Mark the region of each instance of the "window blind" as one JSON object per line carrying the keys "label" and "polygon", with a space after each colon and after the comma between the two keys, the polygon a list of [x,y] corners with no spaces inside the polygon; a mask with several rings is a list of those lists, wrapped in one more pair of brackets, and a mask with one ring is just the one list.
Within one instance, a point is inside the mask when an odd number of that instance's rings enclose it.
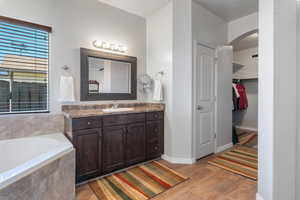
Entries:
{"label": "window blind", "polygon": [[38,112],[48,111],[48,82],[49,50],[49,31],[43,27],[39,28],[38,25],[15,20],[8,20],[9,18],[0,17],[0,113]]}

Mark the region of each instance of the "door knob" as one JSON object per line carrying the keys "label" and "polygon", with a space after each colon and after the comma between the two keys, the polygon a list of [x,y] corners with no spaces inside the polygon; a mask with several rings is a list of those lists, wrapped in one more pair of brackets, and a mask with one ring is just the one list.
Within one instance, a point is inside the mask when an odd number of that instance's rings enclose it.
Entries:
{"label": "door knob", "polygon": [[199,104],[197,107],[197,110],[202,110],[202,108]]}

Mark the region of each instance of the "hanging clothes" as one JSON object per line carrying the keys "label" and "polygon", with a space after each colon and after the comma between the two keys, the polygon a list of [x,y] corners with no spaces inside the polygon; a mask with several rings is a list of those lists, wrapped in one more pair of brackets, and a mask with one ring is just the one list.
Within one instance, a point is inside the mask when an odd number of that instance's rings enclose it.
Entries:
{"label": "hanging clothes", "polygon": [[234,90],[235,94],[237,98],[241,98],[240,97],[238,90],[236,86],[238,84],[234,83],[233,82],[232,86]]}
{"label": "hanging clothes", "polygon": [[240,96],[239,101],[239,110],[244,110],[248,108],[248,101],[246,93],[246,89],[245,89],[244,85],[240,84],[242,83],[237,83],[239,84],[236,84],[236,87]]}
{"label": "hanging clothes", "polygon": [[238,143],[239,143],[239,139],[237,134],[236,127],[234,126],[232,126],[232,141],[234,145]]}
{"label": "hanging clothes", "polygon": [[237,94],[234,88],[232,86],[232,101],[233,103],[232,110],[235,111],[239,109],[239,105],[238,107],[239,103],[239,97],[237,97]]}
{"label": "hanging clothes", "polygon": [[232,107],[233,111],[242,110],[244,110],[248,108],[248,101],[246,93],[246,89],[245,89],[244,85],[242,85],[239,81],[232,84],[232,99],[233,105]]}

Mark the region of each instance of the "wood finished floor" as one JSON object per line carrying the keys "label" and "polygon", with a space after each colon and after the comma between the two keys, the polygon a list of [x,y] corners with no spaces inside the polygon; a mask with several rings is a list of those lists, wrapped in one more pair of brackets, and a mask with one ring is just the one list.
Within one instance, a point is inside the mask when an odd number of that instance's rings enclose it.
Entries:
{"label": "wood finished floor", "polygon": [[[163,193],[152,199],[153,200],[255,200],[256,193],[257,189],[257,183],[253,181],[243,177],[224,170],[207,164],[208,159],[212,159],[212,156],[205,158],[200,160],[196,163],[192,165],[185,165],[171,164],[165,161],[161,160],[160,162],[182,174],[190,178],[189,180]],[[76,200],[98,200],[93,192],[87,184],[81,186],[76,189]]]}

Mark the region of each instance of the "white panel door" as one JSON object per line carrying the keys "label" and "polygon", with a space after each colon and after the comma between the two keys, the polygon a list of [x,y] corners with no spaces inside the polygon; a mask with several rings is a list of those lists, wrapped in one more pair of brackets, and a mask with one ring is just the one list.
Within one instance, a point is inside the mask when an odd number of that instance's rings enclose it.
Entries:
{"label": "white panel door", "polygon": [[197,45],[195,49],[195,68],[194,72],[195,82],[195,88],[194,109],[195,117],[194,121],[195,135],[195,147],[196,158],[198,159],[208,155],[214,153],[215,145],[215,81],[215,51],[212,49],[201,45]]}

